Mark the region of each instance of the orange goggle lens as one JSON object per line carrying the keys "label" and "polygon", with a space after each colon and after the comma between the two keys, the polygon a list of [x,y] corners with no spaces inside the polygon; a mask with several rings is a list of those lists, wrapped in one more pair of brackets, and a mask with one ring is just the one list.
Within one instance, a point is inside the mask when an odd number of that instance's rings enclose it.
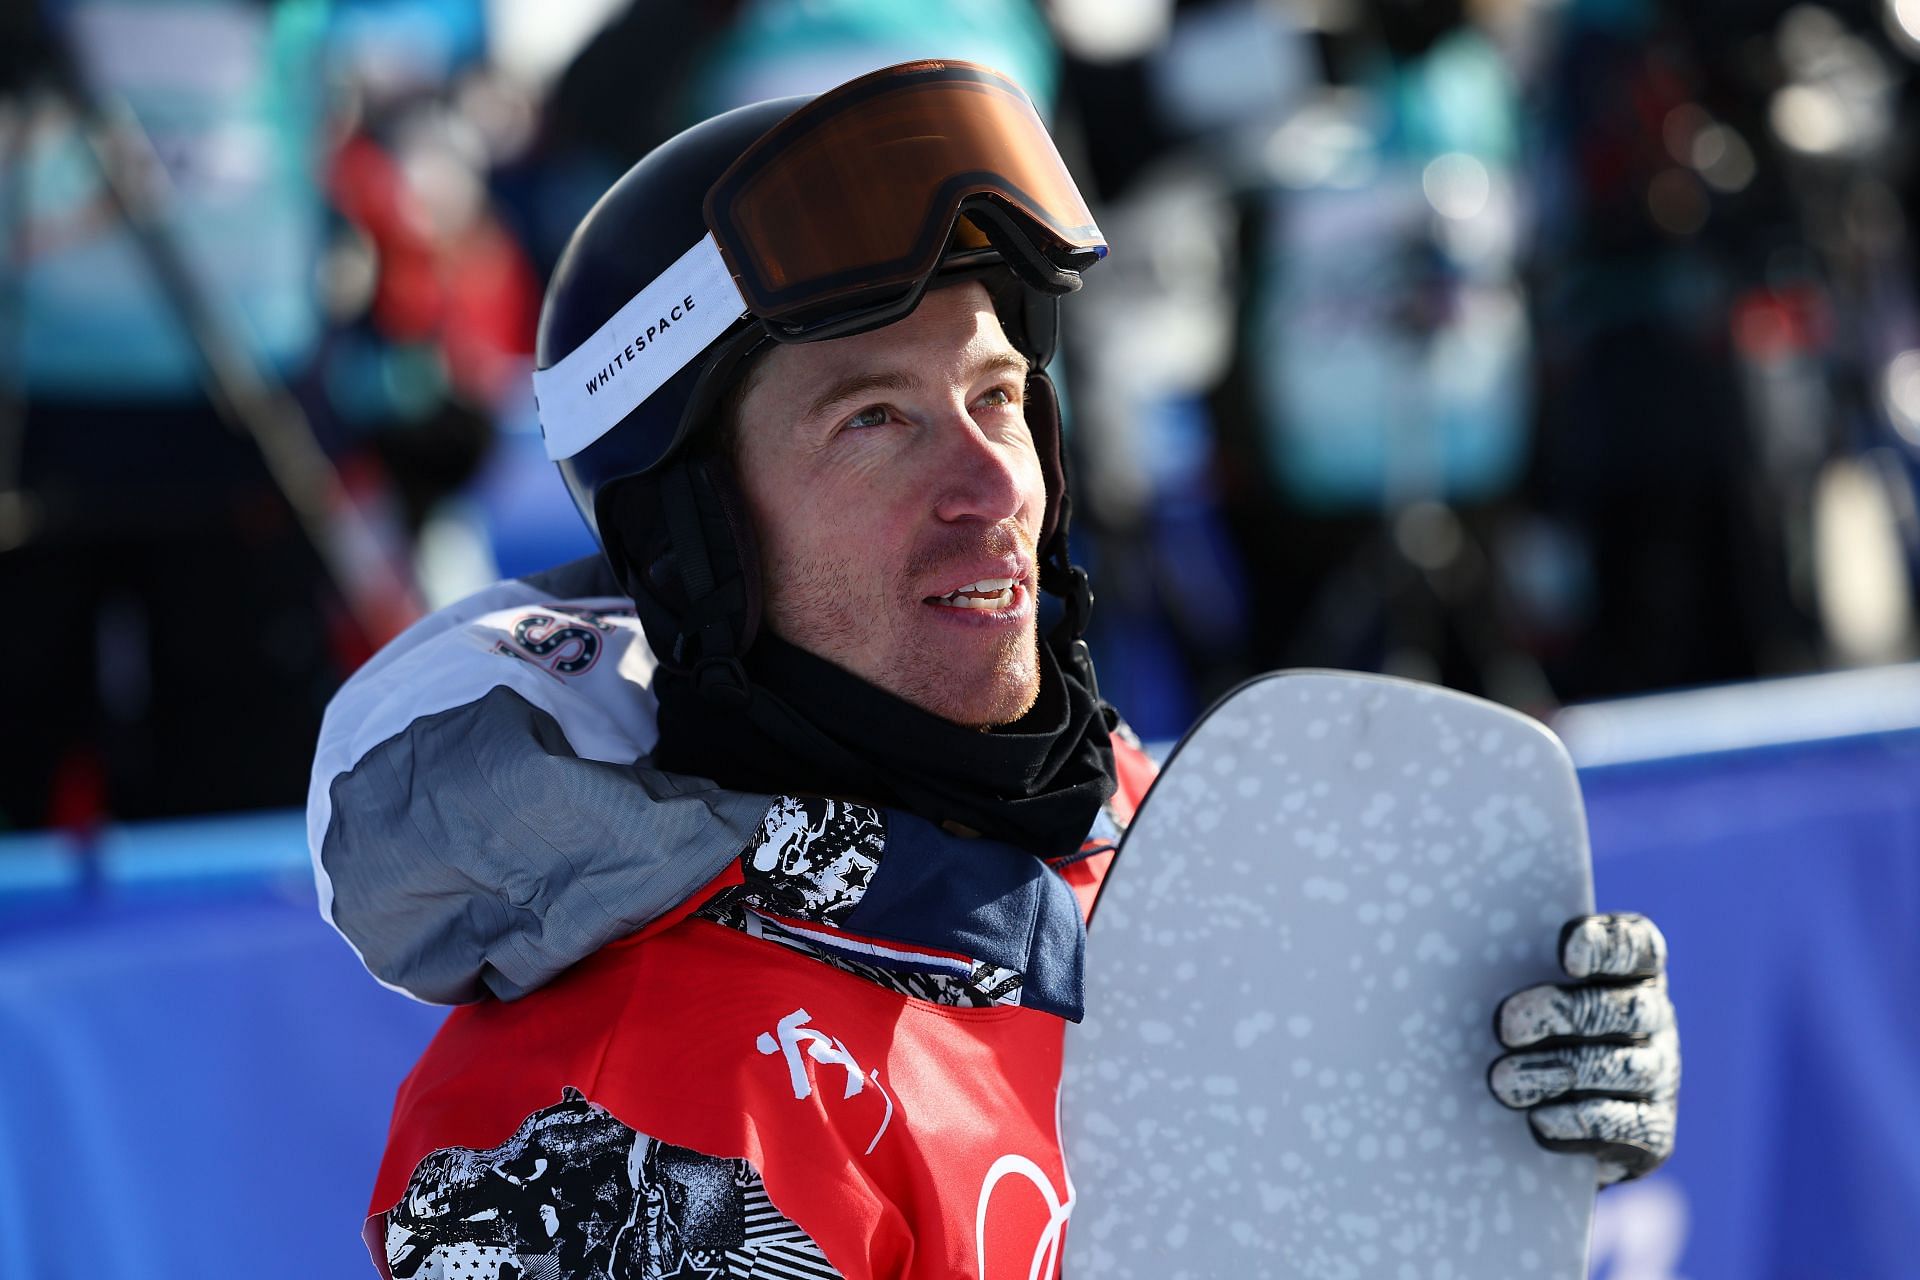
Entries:
{"label": "orange goggle lens", "polygon": [[936,269],[963,203],[984,196],[1016,215],[1005,222],[1056,269],[1073,272],[1105,255],[1106,243],[1030,100],[1013,82],[986,67],[955,61],[922,61],[874,72],[815,99],[761,138],[722,175],[705,200],[706,220],[753,313],[769,320],[818,315],[892,291],[911,290]]}

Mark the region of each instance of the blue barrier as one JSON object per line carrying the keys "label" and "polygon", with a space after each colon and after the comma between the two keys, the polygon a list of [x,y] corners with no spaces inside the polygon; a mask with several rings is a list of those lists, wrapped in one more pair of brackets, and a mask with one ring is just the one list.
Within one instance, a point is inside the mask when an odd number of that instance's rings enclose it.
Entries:
{"label": "blue barrier", "polygon": [[[1740,698],[1781,708],[1733,738],[1703,739],[1700,704],[1681,699],[1570,714],[1563,727],[1583,769],[1601,907],[1647,911],[1668,931],[1687,1059],[1679,1153],[1655,1179],[1603,1194],[1594,1232],[1596,1280],[1854,1279],[1912,1274],[1920,1196],[1920,786],[1920,719],[1904,701],[1920,682],[1912,670],[1860,687],[1871,705],[1840,721],[1805,685],[1740,690]],[[314,912],[299,815],[271,814],[112,832],[85,853],[53,836],[0,839],[0,1273],[41,1277],[196,1277],[246,1264],[295,1278],[369,1275],[357,1232],[394,1089],[442,1015],[377,987]]]}
{"label": "blue barrier", "polygon": [[[1672,943],[1671,988],[1682,1030],[1685,1063],[1678,1151],[1649,1195],[1612,1206],[1604,1195],[1596,1228],[1596,1276],[1824,1280],[1912,1276],[1920,1223],[1920,886],[1920,732],[1902,732],[1589,770],[1584,775],[1600,906],[1643,911],[1659,921]],[[1607,1221],[1629,1207],[1647,1210],[1641,1222]]]}

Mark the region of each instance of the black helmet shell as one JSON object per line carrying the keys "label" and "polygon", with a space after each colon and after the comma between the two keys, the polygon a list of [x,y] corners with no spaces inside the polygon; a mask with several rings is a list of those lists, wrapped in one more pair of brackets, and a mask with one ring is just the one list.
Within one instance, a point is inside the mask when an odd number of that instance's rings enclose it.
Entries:
{"label": "black helmet shell", "polygon": [[[732,362],[755,341],[761,320],[745,316],[592,443],[557,463],[564,483],[622,585],[633,598],[655,652],[667,673],[704,671],[703,686],[745,691],[737,660],[750,647],[759,623],[758,543],[726,462],[679,448],[739,366]],[[536,342],[537,367],[550,369],[595,335],[607,321],[708,234],[703,209],[707,192],[748,147],[811,99],[794,96],[745,106],[696,124],[650,151],[613,185],[576,228],[554,271],[543,301]],[[1068,600],[1059,639],[1078,642],[1091,600],[1084,573],[1070,565],[1067,552],[1068,502],[1054,389],[1041,367],[1052,352],[1056,296],[1015,280],[1016,269],[993,291],[1011,340],[1036,362],[1029,386],[1028,416],[1046,481],[1048,507],[1040,548],[1040,588]],[[950,265],[968,271],[1009,260],[996,248],[954,254]]]}
{"label": "black helmet shell", "polygon": [[[601,197],[574,232],[555,269],[543,301],[536,342],[536,365],[549,368],[586,341],[631,299],[707,234],[701,207],[707,190],[750,144],[809,99],[796,97],[744,106],[691,127],[646,154]],[[680,431],[705,362],[697,359],[681,370],[591,445],[557,464],[578,509],[602,544],[599,501],[615,481],[650,470],[669,453]]]}

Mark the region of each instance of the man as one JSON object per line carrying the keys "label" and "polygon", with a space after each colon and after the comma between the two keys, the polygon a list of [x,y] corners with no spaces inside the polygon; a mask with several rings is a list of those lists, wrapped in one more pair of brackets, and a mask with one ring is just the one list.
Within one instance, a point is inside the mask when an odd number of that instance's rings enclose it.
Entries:
{"label": "man", "polygon": [[[1067,499],[1048,358],[1055,302],[1106,249],[1045,132],[1016,87],[983,67],[928,61],[877,72],[810,101],[761,104],[706,121],[643,158],[590,213],[557,270],[542,318],[539,396],[549,445],[606,558],[491,592],[422,623],[355,678],[322,734],[310,818],[323,906],[378,972],[443,997],[521,993],[582,961],[533,995],[458,1009],[401,1090],[367,1238],[390,1275],[944,1276],[1052,1268],[1060,1231],[1046,1205],[978,1195],[1008,1159],[1065,1185],[1054,1117],[1064,1021],[1079,1018],[1083,918],[1152,769],[1095,691],[1081,632],[1091,595],[1066,556]],[[1667,1034],[1656,932],[1611,917],[1576,928],[1601,974],[1645,974],[1645,984],[1528,992],[1508,1009],[1516,1038],[1567,1047],[1502,1062],[1495,1086],[1528,1089],[1541,1136],[1602,1154],[1614,1177],[1657,1164],[1669,1146],[1675,1050],[1590,1043],[1590,1033]],[[1593,1089],[1630,1111],[1615,1116],[1553,1099]],[[1060,597],[1060,619],[1041,637],[1040,594]]]}

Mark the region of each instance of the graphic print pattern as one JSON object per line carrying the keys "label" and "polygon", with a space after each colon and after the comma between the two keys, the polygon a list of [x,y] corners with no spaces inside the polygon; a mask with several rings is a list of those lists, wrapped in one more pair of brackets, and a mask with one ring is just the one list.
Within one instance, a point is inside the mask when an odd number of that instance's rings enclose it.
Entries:
{"label": "graphic print pattern", "polygon": [[450,1148],[434,1152],[418,1165],[401,1202],[387,1214],[385,1246],[389,1267],[396,1280],[539,1280],[591,1276],[625,1280],[837,1280],[838,1274],[807,1234],[772,1206],[758,1173],[748,1161],[711,1157],[640,1135],[569,1087],[558,1104],[530,1115],[507,1141],[489,1150]]}
{"label": "graphic print pattern", "polygon": [[696,914],[702,918],[744,932],[910,998],[950,1007],[981,1008],[999,1004],[1019,1005],[1024,978],[1019,971],[978,960],[971,961],[969,973],[963,977],[940,972],[884,967],[830,951],[737,902],[710,905]]}
{"label": "graphic print pattern", "polygon": [[878,870],[885,845],[885,817],[874,808],[835,799],[785,796],[777,799],[739,859],[745,883],[719,894],[697,913],[701,917],[779,945],[908,997],[954,1007],[983,1007],[996,1004],[1019,1004],[1024,978],[1020,971],[973,960],[965,977],[945,971],[946,965],[915,966],[909,959],[878,964],[830,948],[781,927],[769,914],[839,928],[857,907]]}
{"label": "graphic print pattern", "polygon": [[885,823],[879,810],[830,798],[784,796],[777,798],[741,856],[746,892],[757,905],[805,920],[840,926],[860,901],[878,869],[885,843]]}

